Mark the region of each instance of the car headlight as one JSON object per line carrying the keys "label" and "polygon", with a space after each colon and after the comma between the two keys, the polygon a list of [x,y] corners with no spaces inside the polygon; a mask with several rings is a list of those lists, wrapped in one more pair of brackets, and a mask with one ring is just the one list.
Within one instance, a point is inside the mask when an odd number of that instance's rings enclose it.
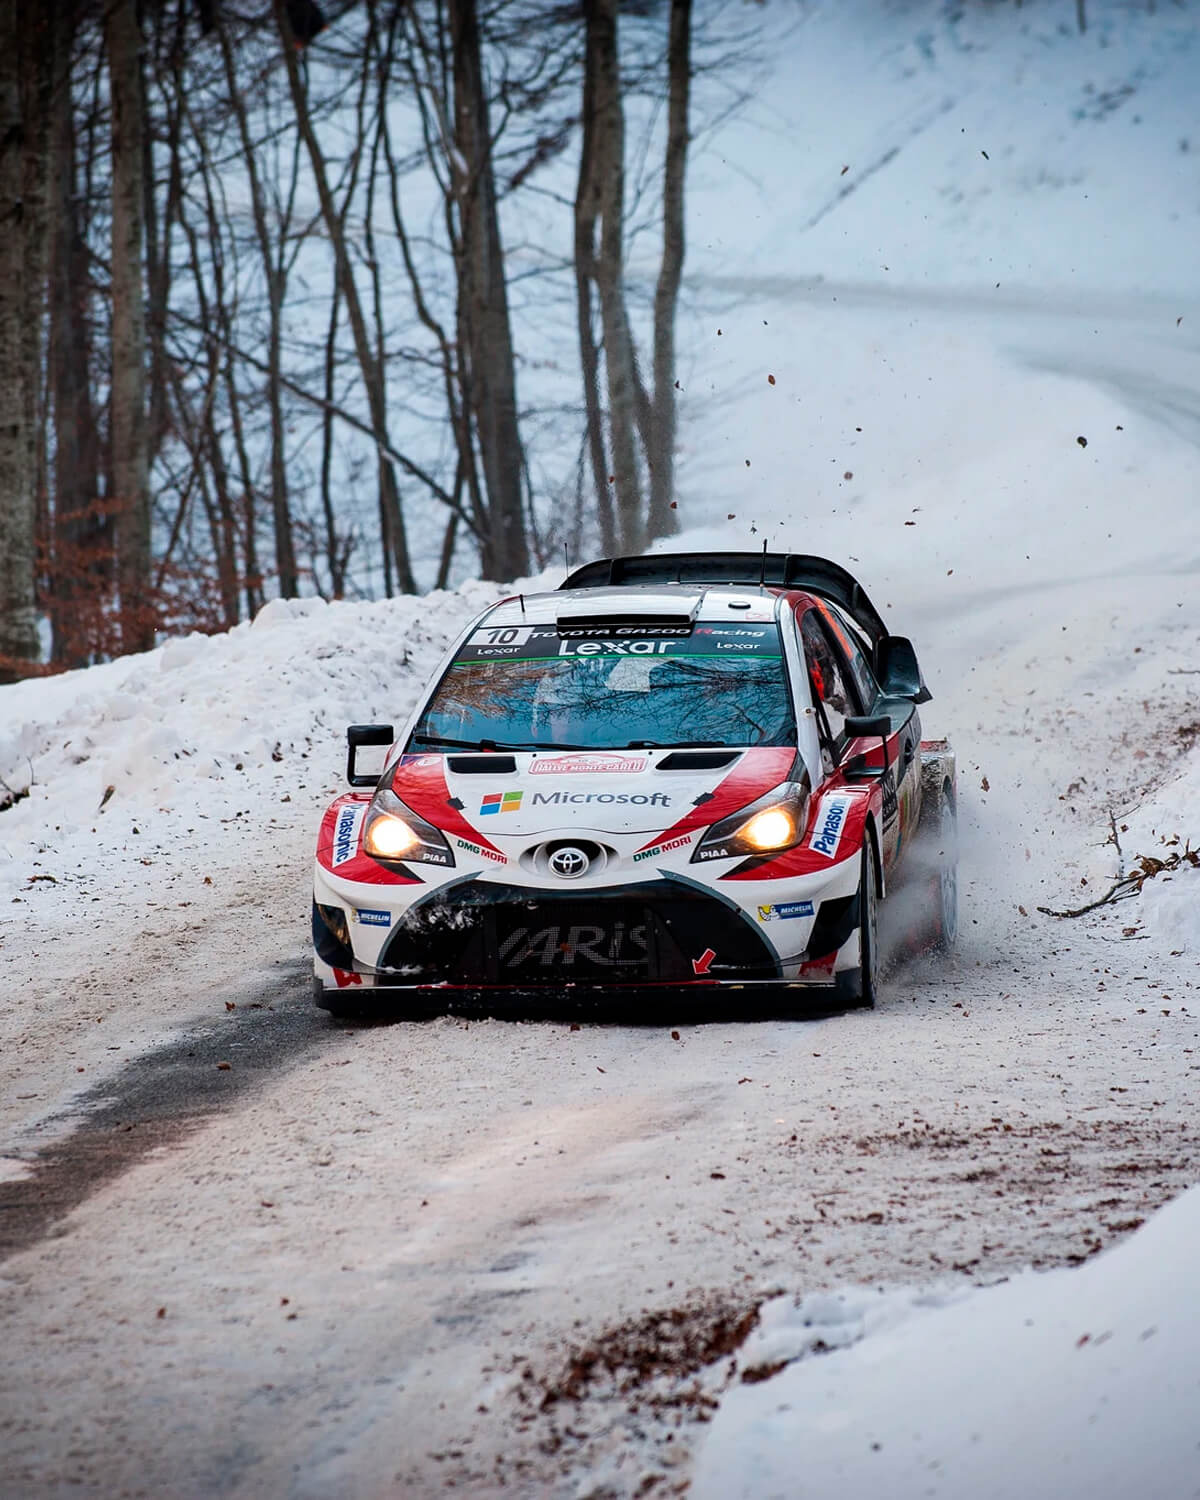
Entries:
{"label": "car headlight", "polygon": [[454,856],[446,839],[434,826],[419,816],[388,789],[380,789],[372,798],[365,821],[362,844],[364,852],[382,864],[424,862],[447,866],[454,866]]}
{"label": "car headlight", "polygon": [[780,852],[799,843],[807,824],[809,785],[806,781],[783,783],[738,812],[711,826],[692,853],[691,862],[701,862],[738,855],[750,855]]}

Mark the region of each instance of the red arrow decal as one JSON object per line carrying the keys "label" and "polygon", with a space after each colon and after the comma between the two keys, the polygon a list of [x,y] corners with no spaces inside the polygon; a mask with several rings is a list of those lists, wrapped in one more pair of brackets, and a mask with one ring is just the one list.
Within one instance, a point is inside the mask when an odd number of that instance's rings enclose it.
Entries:
{"label": "red arrow decal", "polygon": [[716,956],[715,951],[710,948],[706,948],[700,957],[692,960],[692,966],[696,975],[706,974]]}

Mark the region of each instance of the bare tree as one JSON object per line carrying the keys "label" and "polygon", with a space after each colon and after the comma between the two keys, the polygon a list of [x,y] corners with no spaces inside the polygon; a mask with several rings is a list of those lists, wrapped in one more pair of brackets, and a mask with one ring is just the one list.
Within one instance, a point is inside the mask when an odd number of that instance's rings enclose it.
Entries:
{"label": "bare tree", "polygon": [[653,396],[648,457],[650,488],[647,529],[650,540],[678,531],[677,512],[671,508],[674,497],[674,453],[676,434],[675,355],[675,320],[685,251],[684,190],[689,137],[691,0],[671,0],[667,59],[668,73],[667,135],[664,161],[662,254],[654,301]]}
{"label": "bare tree", "polygon": [[582,124],[584,143],[581,159],[587,166],[586,179],[581,172],[576,208],[577,246],[581,221],[590,228],[590,241],[583,246],[588,275],[598,294],[608,401],[608,435],[615,504],[617,540],[624,551],[641,551],[646,536],[637,447],[638,400],[644,401],[626,303],[624,276],[624,128],[618,47],[618,0],[584,0],[585,43],[584,86],[587,103]]}
{"label": "bare tree", "polygon": [[111,460],[118,547],[118,574],[123,648],[127,651],[150,649],[155,638],[155,610],[150,596],[151,540],[147,429],[145,403],[145,335],[143,249],[144,172],[142,46],[137,0],[109,0],[104,14],[104,35],[109,67],[112,108],[112,253],[111,276],[112,320]]}
{"label": "bare tree", "polygon": [[450,152],[452,196],[458,219],[457,265],[462,376],[474,419],[488,499],[488,529],[480,543],[483,576],[508,580],[529,572],[529,554],[523,518],[522,485],[523,456],[518,423],[514,353],[498,212],[487,94],[485,86],[476,0],[448,0],[454,91],[454,150]]}
{"label": "bare tree", "polygon": [[387,455],[388,441],[384,372],[371,347],[361,303],[347,247],[344,226],[339,217],[328,179],[324,155],[314,129],[297,58],[298,43],[282,0],[275,0],[275,14],[284,53],[290,91],[300,132],[306,146],[318,195],[322,217],[334,254],[339,292],[345,303],[370,410],[371,422],[378,449],[381,510],[385,521],[384,544],[394,564],[399,588],[404,592],[415,592],[415,580],[411,568],[404,520],[394,465]]}
{"label": "bare tree", "polygon": [[288,495],[285,442],[285,424],[280,377],[282,365],[282,318],[287,275],[281,247],[276,248],[268,221],[266,198],[244,98],[237,75],[228,23],[224,17],[218,17],[216,27],[231,107],[236,120],[249,189],[255,232],[266,282],[268,319],[267,350],[268,369],[267,398],[270,417],[270,504],[274,530],[276,565],[281,596],[290,597],[298,592],[299,584]]}
{"label": "bare tree", "polygon": [[51,518],[46,605],[51,627],[51,659],[57,666],[78,667],[88,664],[101,648],[106,632],[102,624],[112,579],[112,529],[100,491],[100,438],[91,386],[93,351],[87,311],[90,281],[84,217],[88,205],[77,189],[76,118],[70,83],[72,56],[80,7],[67,4],[57,13],[52,110],[51,256],[49,274],[49,382],[53,411],[53,514]]}
{"label": "bare tree", "polygon": [[[665,54],[667,78],[666,140],[662,178],[662,249],[653,302],[651,393],[642,379],[631,324],[625,266],[627,222],[623,88],[618,31],[620,0],[583,0],[585,38],[580,168],[575,203],[575,262],[577,313],[585,401],[587,446],[596,494],[599,526],[606,550],[638,551],[649,541],[677,530],[674,502],[674,453],[676,434],[675,323],[685,250],[684,193],[690,126],[692,0],[671,0]],[[608,402],[606,414],[601,407],[599,370],[602,352]],[[602,344],[597,343],[594,318],[598,301]]]}
{"label": "bare tree", "polygon": [[[314,0],[235,6],[228,0],[60,0],[40,6],[0,0],[10,39],[2,104],[10,116],[0,174],[10,232],[0,252],[3,406],[14,420],[0,436],[0,639],[6,656],[37,662],[40,614],[49,628],[52,665],[77,665],[152,644],[159,629],[221,627],[258,608],[267,592],[376,593],[414,587],[407,526],[417,523],[423,555],[443,583],[467,543],[493,578],[519,575],[587,514],[564,503],[582,454],[589,454],[604,542],[634,547],[670,524],[674,306],[682,261],[682,187],[687,138],[687,2],[674,0],[671,47],[628,45],[623,73],[617,66],[617,0],[585,0],[587,19],[542,0],[338,0],[327,39],[306,50],[327,22]],[[561,199],[541,172],[578,137],[578,81],[585,56],[585,124],[577,215],[576,301],[589,411],[585,446],[562,440],[579,413],[533,372],[524,411],[517,405],[521,321],[571,298],[571,258],[553,247]],[[643,166],[626,168],[621,90],[661,86],[670,50],[663,263],[655,296],[653,382],[641,379],[631,327],[638,292],[626,278],[627,247],[642,220]],[[666,6],[650,6],[634,22],[660,34]],[[440,199],[423,219],[431,177]]]}
{"label": "bare tree", "polygon": [[39,656],[34,584],[34,476],[32,472],[27,385],[35,373],[27,368],[23,329],[28,310],[25,259],[27,226],[24,215],[22,182],[24,121],[22,109],[20,0],[0,0],[0,682],[21,676]]}
{"label": "bare tree", "polygon": [[619,542],[609,476],[600,385],[600,349],[595,332],[593,282],[596,272],[596,226],[599,215],[596,74],[593,53],[589,47],[585,56],[582,92],[582,133],[578,179],[574,207],[574,270],[576,294],[576,308],[585,408],[586,442],[596,499],[601,542],[606,554],[618,551]]}

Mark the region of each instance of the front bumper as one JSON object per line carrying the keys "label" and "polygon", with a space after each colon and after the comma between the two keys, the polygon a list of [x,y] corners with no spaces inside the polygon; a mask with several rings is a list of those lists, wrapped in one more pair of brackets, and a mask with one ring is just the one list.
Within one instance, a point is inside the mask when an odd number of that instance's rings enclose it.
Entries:
{"label": "front bumper", "polygon": [[[758,985],[832,982],[838,956],[857,929],[857,894],[840,879],[824,889],[822,899],[762,907],[742,903],[692,878],[665,873],[657,880],[559,891],[504,882],[473,874],[439,885],[395,913],[370,962],[365,962],[336,908],[313,906],[317,977],[329,990],[358,985],[416,991],[438,989],[542,991],[581,987],[607,991],[658,986]],[[808,911],[799,921],[763,921],[761,912]],[[793,951],[780,952],[785,930]]]}

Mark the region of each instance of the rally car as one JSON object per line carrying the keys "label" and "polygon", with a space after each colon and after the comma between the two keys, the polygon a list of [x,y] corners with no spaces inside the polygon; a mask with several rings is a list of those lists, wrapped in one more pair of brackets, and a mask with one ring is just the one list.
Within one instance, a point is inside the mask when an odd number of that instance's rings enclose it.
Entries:
{"label": "rally car", "polygon": [[[608,559],[578,567],[556,592],[505,598],[471,621],[408,724],[349,727],[348,791],[326,810],[316,845],[313,914],[316,1003],[337,1014],[384,1009],[405,998],[449,1006],[457,999],[636,997],[668,990],[673,1004],[713,997],[798,1007],[815,986],[836,1004],[872,1006],[879,990],[881,900],[904,877],[917,894],[924,947],[949,947],[956,930],[955,760],[947,742],[923,740],[917,707],[929,698],[910,640],[890,634],[859,583],[843,567],[819,557],[762,553],[664,553]],[[381,773],[360,769],[362,752],[387,746]]]}

